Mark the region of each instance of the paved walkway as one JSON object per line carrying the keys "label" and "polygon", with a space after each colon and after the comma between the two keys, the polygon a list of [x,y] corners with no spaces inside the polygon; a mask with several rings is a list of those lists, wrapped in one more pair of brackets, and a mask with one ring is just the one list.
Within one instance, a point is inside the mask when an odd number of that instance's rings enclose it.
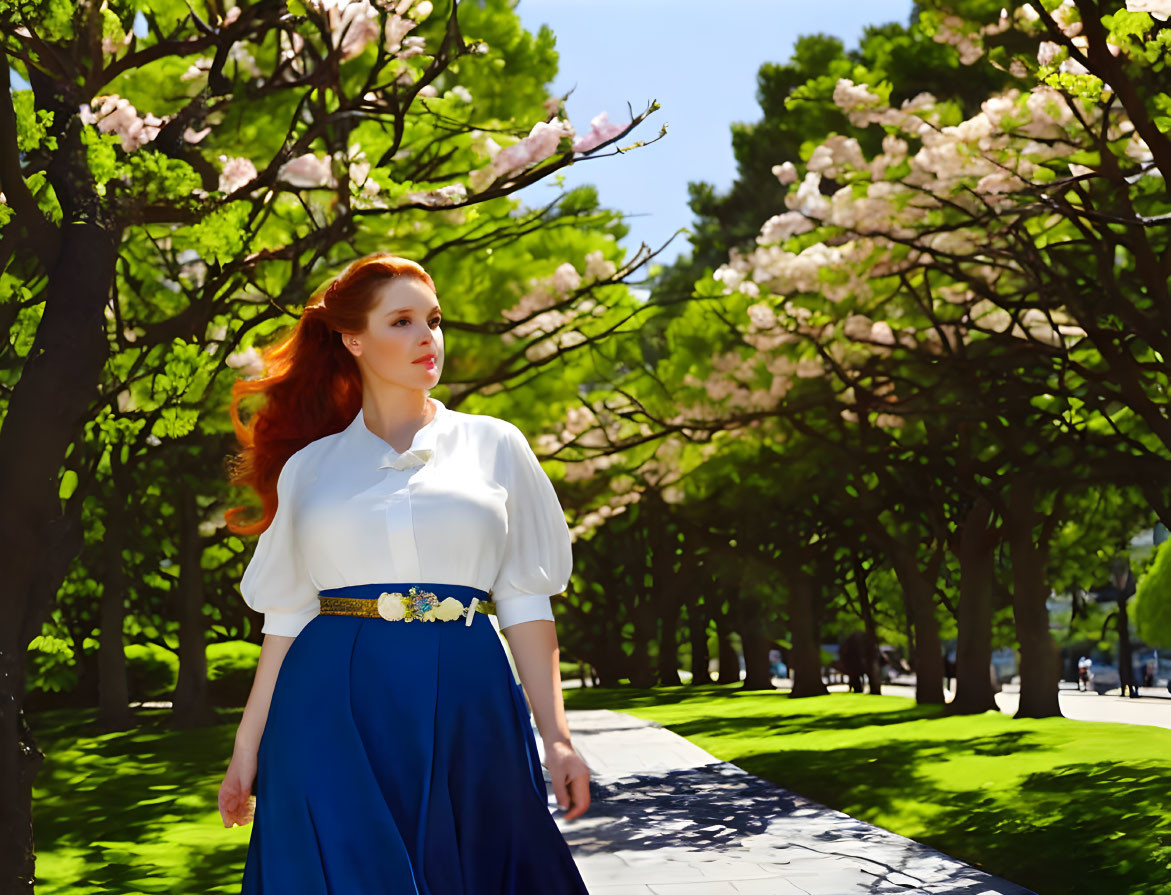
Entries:
{"label": "paved walkway", "polygon": [[962,893],[966,895],[1035,895],[1029,890],[985,873],[919,843],[822,806],[720,760],[658,724],[608,710],[566,710],[574,744],[591,769],[591,806],[583,816],[566,823],[549,784],[549,805],[593,895],[868,895],[872,893]]}
{"label": "paved walkway", "polygon": [[[1141,698],[1122,697],[1119,690],[1100,695],[1092,691],[1078,691],[1075,684],[1063,683],[1059,690],[1059,707],[1066,718],[1087,721],[1103,721],[1171,728],[1171,699],[1166,688],[1139,688]],[[1006,684],[1001,692],[995,694],[997,705],[1006,714],[1015,715],[1019,702],[1019,686]],[[913,699],[915,695],[914,687],[898,684],[883,684],[882,694],[904,696]],[[847,685],[831,685],[831,690],[848,690]],[[782,685],[788,686],[788,682],[783,680]]]}

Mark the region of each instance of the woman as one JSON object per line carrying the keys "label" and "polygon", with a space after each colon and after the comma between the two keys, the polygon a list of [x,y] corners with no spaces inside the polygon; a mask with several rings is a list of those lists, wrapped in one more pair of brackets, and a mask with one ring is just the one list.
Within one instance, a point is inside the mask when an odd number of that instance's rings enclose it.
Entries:
{"label": "woman", "polygon": [[[549,597],[566,589],[572,563],[569,532],[555,492],[519,428],[502,419],[450,410],[428,394],[444,364],[441,314],[432,280],[419,264],[378,253],[353,262],[305,309],[294,333],[267,355],[268,377],[236,382],[230,412],[244,450],[231,481],[257,488],[266,516],[251,527],[230,525],[239,534],[263,530],[240,585],[245,603],[264,614],[262,651],[218,801],[225,826],[253,821],[241,892],[287,895],[520,895],[588,892],[548,807],[540,760],[524,700],[496,628],[504,633],[539,729],[556,797],[570,820],[589,808],[589,769],[571,745],[561,694],[557,641]],[[245,427],[239,420],[237,402],[249,392],[264,392],[266,401]]]}

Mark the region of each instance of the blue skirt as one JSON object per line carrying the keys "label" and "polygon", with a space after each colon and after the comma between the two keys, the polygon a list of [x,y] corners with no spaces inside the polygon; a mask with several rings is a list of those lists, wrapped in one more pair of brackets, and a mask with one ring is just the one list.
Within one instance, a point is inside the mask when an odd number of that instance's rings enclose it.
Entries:
{"label": "blue skirt", "polygon": [[[472,621],[389,621],[382,618],[322,614],[313,618],[294,639],[280,667],[258,753],[256,800],[241,892],[253,895],[589,895],[570,850],[549,809],[545,782],[525,701],[495,627],[484,613],[474,612]],[[406,590],[407,584],[332,588],[323,595],[376,596],[383,589]],[[461,586],[420,584],[442,596],[488,598],[487,592]]]}

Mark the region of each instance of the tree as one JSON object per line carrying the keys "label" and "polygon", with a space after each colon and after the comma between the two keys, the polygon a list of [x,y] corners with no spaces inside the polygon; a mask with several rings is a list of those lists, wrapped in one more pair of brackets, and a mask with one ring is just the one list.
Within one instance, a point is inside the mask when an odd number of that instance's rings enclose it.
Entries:
{"label": "tree", "polygon": [[[546,218],[540,213],[517,218],[506,197],[624,135],[648,113],[620,126],[599,118],[580,137],[542,86],[554,58],[547,29],[533,39],[504,3],[450,7],[440,16],[429,2],[321,4],[261,2],[233,7],[175,2],[37,3],[0,3],[0,60],[30,85],[0,92],[0,307],[15,338],[4,365],[0,531],[8,586],[0,630],[0,867],[6,892],[32,889],[33,859],[29,798],[40,755],[21,713],[27,645],[39,633],[69,563],[83,546],[80,500],[72,500],[67,450],[108,399],[142,375],[159,378],[160,394],[153,396],[162,437],[177,438],[192,429],[195,414],[159,373],[211,344],[217,364],[270,329],[326,275],[356,254],[386,245],[429,262],[454,249],[510,242]],[[498,385],[529,374],[578,342],[564,338],[592,290],[573,287],[545,297],[492,334],[532,327],[515,353],[493,376]],[[460,221],[458,238],[445,244],[425,221]],[[533,322],[550,310],[563,318],[547,331]],[[184,549],[187,566],[197,562],[198,550]],[[206,376],[192,390],[207,395]]]}

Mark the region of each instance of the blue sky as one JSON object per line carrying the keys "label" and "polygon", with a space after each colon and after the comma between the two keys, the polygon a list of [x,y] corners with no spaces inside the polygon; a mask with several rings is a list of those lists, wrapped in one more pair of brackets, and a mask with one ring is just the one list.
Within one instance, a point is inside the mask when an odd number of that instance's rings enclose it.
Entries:
{"label": "blue sky", "polygon": [[[591,118],[604,109],[613,122],[629,122],[628,103],[637,116],[655,99],[662,106],[616,145],[654,139],[665,122],[668,133],[652,145],[564,168],[566,188],[593,182],[603,206],[624,212],[631,231],[623,241],[629,259],[644,240],[652,251],[662,246],[676,229],[692,225],[692,214],[687,205],[687,182],[705,180],[725,192],[736,176],[730,136],[730,123],[759,121],[755,75],[761,64],[788,60],[796,37],[817,32],[836,35],[852,47],[867,24],[909,20],[911,0],[824,0],[820,3],[791,0],[722,0],[718,3],[681,0],[520,0],[516,9],[525,28],[534,33],[545,23],[555,32],[560,73],[551,82],[551,93],[558,96],[575,87],[566,107],[578,135],[588,131]],[[545,180],[514,194],[531,207],[548,203],[559,188]],[[686,234],[681,232],[652,262],[666,264],[690,249]]]}

